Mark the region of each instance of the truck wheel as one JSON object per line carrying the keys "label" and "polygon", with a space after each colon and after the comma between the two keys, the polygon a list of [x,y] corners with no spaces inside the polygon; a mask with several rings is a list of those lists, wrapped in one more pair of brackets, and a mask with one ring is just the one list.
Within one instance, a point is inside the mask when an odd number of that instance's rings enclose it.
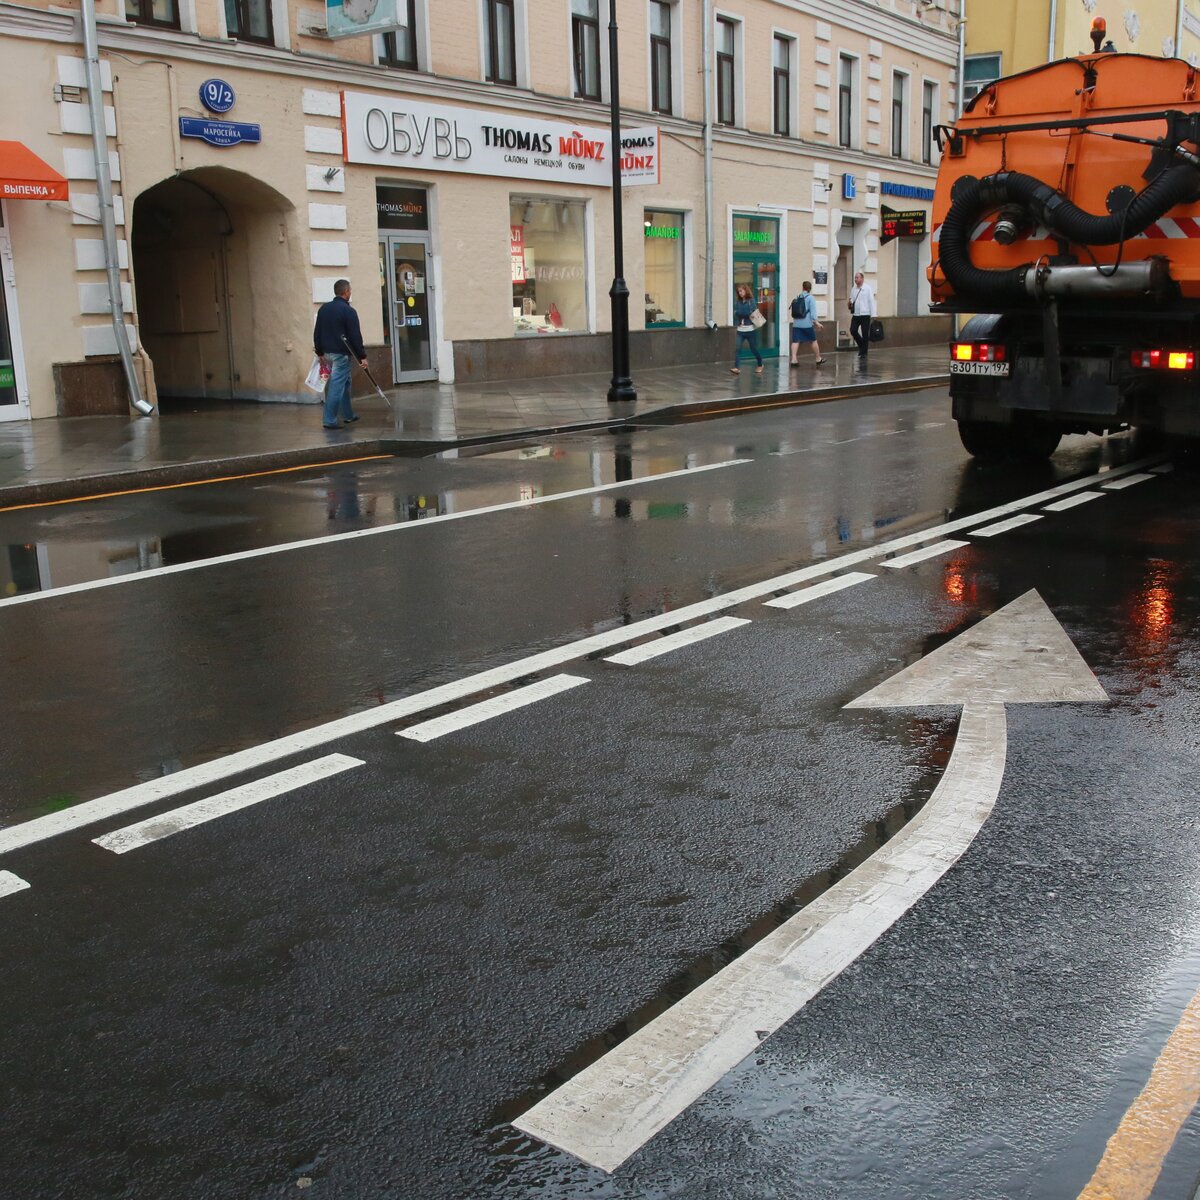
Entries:
{"label": "truck wheel", "polygon": [[999,462],[1010,456],[1013,451],[1014,443],[1011,426],[1005,424],[974,420],[961,420],[957,422],[960,439],[967,452],[980,461],[986,463]]}

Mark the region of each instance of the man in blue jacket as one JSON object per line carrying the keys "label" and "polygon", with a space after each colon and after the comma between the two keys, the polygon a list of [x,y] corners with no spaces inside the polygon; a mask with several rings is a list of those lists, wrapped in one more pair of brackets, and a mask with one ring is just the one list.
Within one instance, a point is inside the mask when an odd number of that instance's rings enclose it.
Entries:
{"label": "man in blue jacket", "polygon": [[367,362],[358,315],[350,303],[352,289],[349,280],[339,278],[334,285],[334,298],[319,308],[314,327],[314,353],[330,364],[331,371],[326,388],[323,415],[323,428],[337,430],[339,410],[346,425],[360,419],[351,408],[351,352],[365,369]]}

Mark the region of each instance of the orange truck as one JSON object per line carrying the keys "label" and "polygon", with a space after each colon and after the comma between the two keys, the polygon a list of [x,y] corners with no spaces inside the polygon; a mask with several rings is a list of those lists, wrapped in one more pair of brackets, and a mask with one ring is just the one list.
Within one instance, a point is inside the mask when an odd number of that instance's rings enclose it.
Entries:
{"label": "orange truck", "polygon": [[1091,28],[1094,52],[1048,64],[989,84],[972,100],[955,126],[937,129],[941,157],[933,210],[935,244],[929,274],[934,312],[972,314],[951,346],[951,398],[961,439],[968,452],[983,460],[1050,456],[1064,433],[1112,431],[1136,426],[1187,438],[1200,434],[1200,72],[1183,60],[1116,53],[1105,40],[1104,21],[1098,17]]}

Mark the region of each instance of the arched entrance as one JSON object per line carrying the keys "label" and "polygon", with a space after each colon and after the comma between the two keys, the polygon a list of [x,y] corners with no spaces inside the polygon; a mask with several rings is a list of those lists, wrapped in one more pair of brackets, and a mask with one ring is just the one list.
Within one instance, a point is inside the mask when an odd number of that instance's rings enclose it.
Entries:
{"label": "arched entrance", "polygon": [[223,168],[203,168],[183,173],[143,191],[134,203],[131,239],[139,328],[144,347],[152,359],[159,396],[218,400],[299,398],[300,382],[307,368],[306,350],[310,331],[304,324],[309,288],[294,204],[273,188],[245,174]]}

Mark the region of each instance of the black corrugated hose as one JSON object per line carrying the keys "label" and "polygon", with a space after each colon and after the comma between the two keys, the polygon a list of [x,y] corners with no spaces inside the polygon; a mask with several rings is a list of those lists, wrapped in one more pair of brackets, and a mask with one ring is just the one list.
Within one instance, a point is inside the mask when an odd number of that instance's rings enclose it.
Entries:
{"label": "black corrugated hose", "polygon": [[1195,197],[1200,174],[1192,164],[1178,163],[1161,172],[1136,196],[1126,210],[1102,217],[1086,212],[1049,185],[1021,172],[1003,172],[958,185],[951,208],[941,229],[939,241],[940,267],[959,299],[987,301],[987,306],[1028,300],[1024,279],[1033,262],[1005,270],[985,270],[970,263],[970,234],[980,214],[1008,203],[1020,204],[1037,224],[1042,224],[1076,244],[1087,246],[1111,245],[1135,236],[1178,204]]}

